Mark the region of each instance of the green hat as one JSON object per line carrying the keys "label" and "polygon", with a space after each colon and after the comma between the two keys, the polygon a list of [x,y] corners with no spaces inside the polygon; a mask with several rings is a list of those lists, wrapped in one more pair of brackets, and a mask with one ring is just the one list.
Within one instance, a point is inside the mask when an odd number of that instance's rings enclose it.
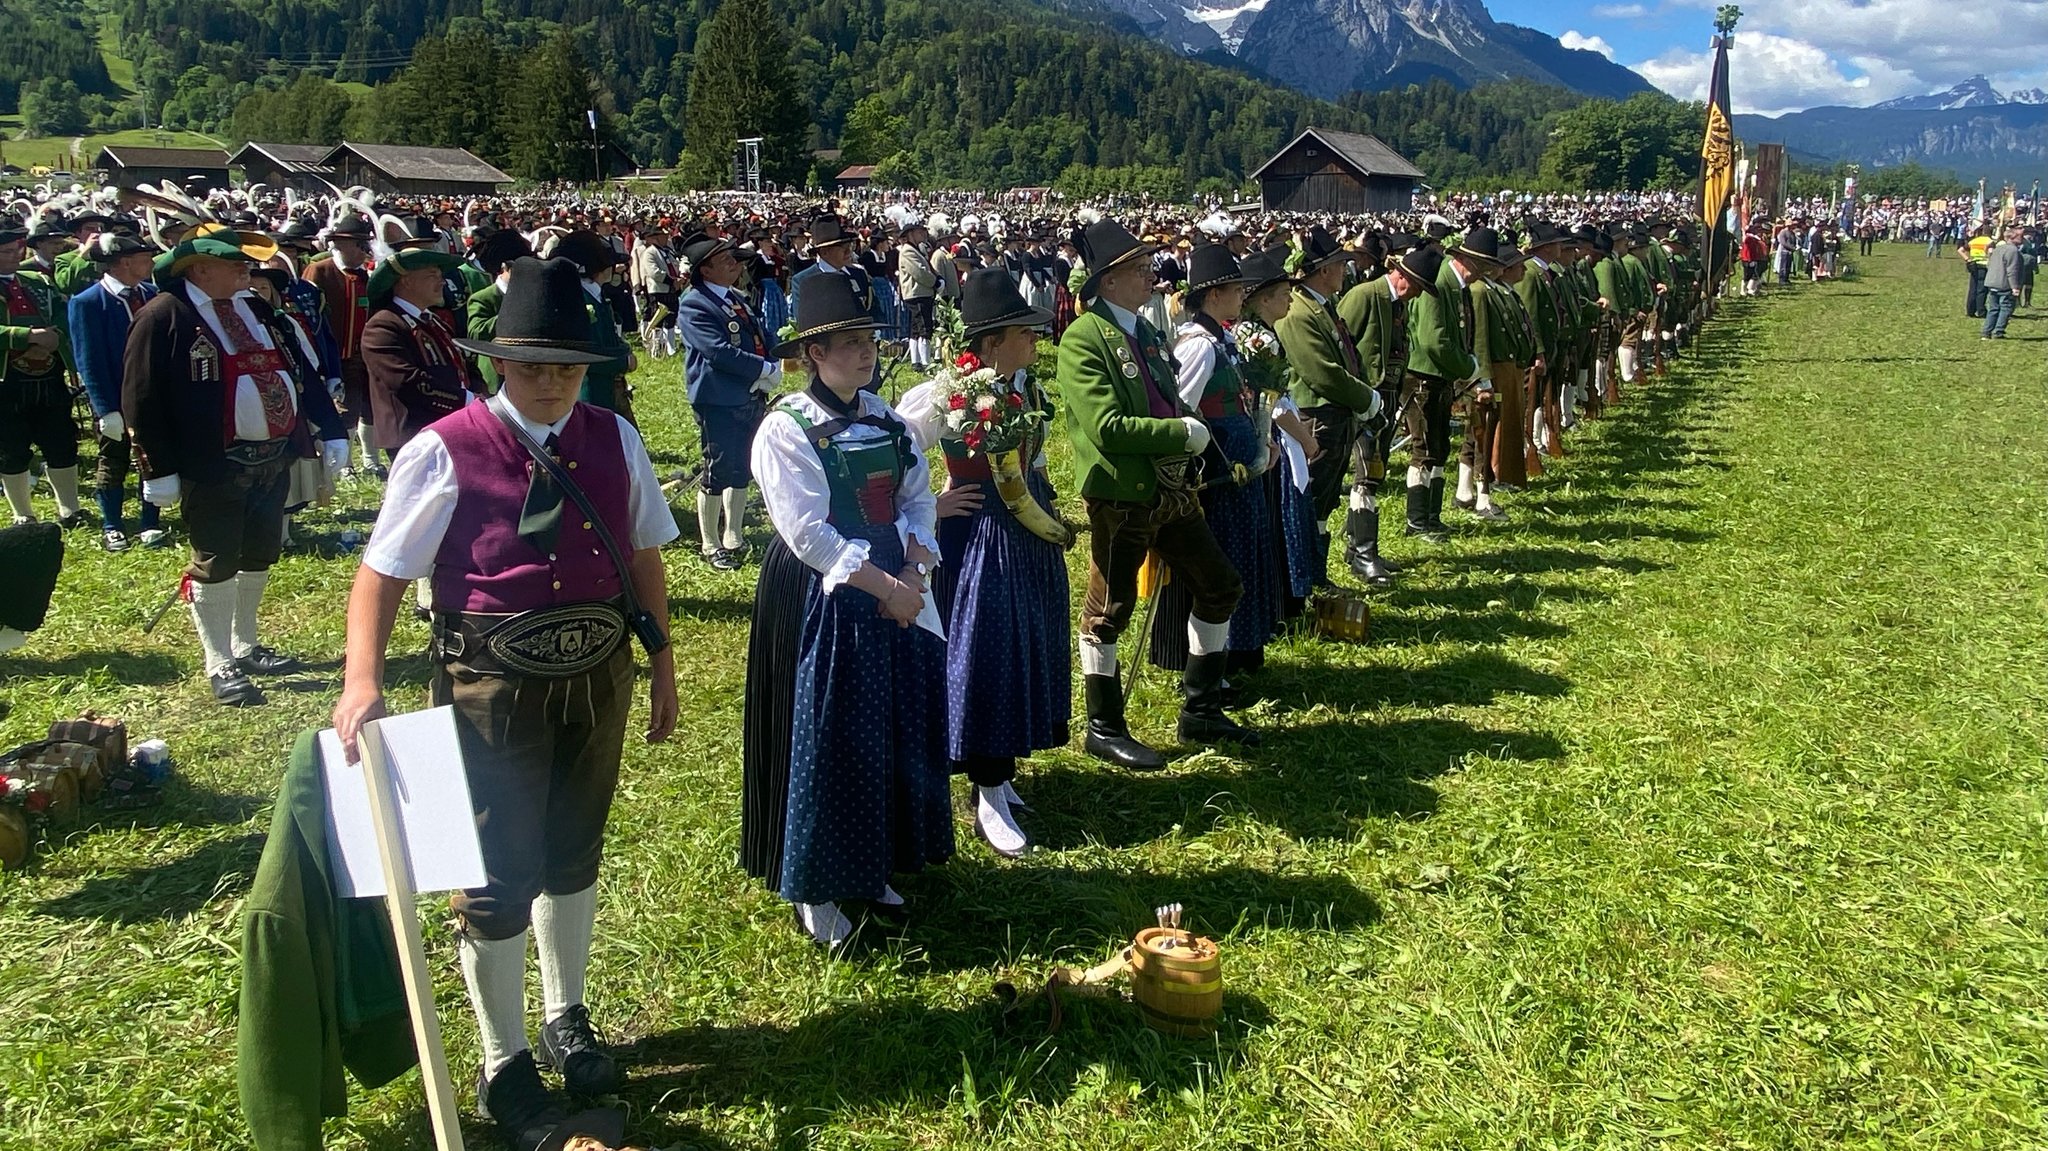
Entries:
{"label": "green hat", "polygon": [[389,298],[395,290],[397,281],[402,275],[427,268],[435,268],[445,271],[459,266],[463,260],[447,253],[423,248],[401,248],[379,262],[368,281],[367,293],[372,302]]}
{"label": "green hat", "polygon": [[203,258],[211,258],[255,263],[258,258],[247,250],[238,233],[227,231],[217,231],[212,233],[189,235],[172,248],[156,257],[152,267],[156,276],[162,278],[174,278],[182,275],[191,262]]}

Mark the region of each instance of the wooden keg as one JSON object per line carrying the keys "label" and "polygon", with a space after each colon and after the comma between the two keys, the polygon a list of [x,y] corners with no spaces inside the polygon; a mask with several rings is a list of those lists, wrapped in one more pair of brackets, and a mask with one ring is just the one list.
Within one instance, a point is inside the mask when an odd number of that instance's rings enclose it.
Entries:
{"label": "wooden keg", "polygon": [[80,787],[77,774],[67,764],[17,763],[1,772],[9,779],[11,798],[26,814],[42,817],[58,827],[69,827],[77,822],[80,812]]}
{"label": "wooden keg", "polygon": [[1134,994],[1147,1024],[1164,1033],[1184,1038],[1204,1038],[1212,1034],[1223,1002],[1219,950],[1212,940],[1175,929],[1152,927],[1138,932],[1129,955]]}
{"label": "wooden keg", "polygon": [[0,804],[0,869],[9,870],[18,868],[25,864],[29,858],[33,842],[28,822],[20,809],[10,804]]}
{"label": "wooden keg", "polygon": [[81,742],[55,741],[38,758],[46,765],[69,767],[76,775],[81,803],[92,803],[98,799],[104,788],[104,772],[101,752],[97,748]]}
{"label": "wooden keg", "polygon": [[1335,589],[1324,589],[1315,596],[1313,607],[1316,628],[1321,634],[1340,641],[1358,643],[1367,642],[1370,630],[1370,605],[1361,596]]}

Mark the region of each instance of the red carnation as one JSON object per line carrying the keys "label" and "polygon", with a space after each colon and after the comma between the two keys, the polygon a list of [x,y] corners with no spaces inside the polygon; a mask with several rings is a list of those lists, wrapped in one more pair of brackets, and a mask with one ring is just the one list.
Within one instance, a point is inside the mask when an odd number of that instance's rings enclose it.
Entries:
{"label": "red carnation", "polygon": [[963,443],[971,450],[978,450],[983,442],[983,436],[980,430],[976,428],[970,428],[963,435]]}
{"label": "red carnation", "polygon": [[968,404],[967,397],[963,394],[953,394],[949,400],[949,410],[957,411],[965,409]]}
{"label": "red carnation", "polygon": [[964,371],[972,372],[982,369],[982,363],[974,353],[968,352],[958,356],[954,362],[956,367]]}
{"label": "red carnation", "polygon": [[1007,397],[1007,401],[1012,408],[1020,408],[1024,407],[1024,399],[1021,394],[1015,393],[1010,393]]}

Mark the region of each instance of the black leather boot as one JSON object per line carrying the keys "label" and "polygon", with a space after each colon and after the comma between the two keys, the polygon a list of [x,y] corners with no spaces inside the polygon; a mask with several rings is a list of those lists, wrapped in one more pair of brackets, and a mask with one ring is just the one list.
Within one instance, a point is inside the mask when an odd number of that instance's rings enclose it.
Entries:
{"label": "black leather boot", "polygon": [[1441,517],[1446,483],[1446,478],[1440,475],[1431,478],[1428,489],[1428,523],[1432,533],[1439,537],[1448,537],[1450,530]]}
{"label": "black leather boot", "polygon": [[1379,515],[1376,508],[1350,510],[1347,515],[1347,534],[1349,541],[1347,560],[1352,573],[1362,581],[1375,586],[1386,586],[1392,582],[1393,568],[1380,558],[1378,544]]}
{"label": "black leather boot", "polygon": [[1425,484],[1407,487],[1406,521],[1405,529],[1408,534],[1421,537],[1436,542],[1441,542],[1444,536],[1440,528],[1432,526],[1431,487]]}
{"label": "black leather boot", "polygon": [[1185,701],[1178,720],[1177,732],[1181,742],[1191,744],[1211,744],[1221,742],[1234,742],[1247,747],[1257,746],[1261,742],[1257,733],[1238,724],[1224,713],[1222,706],[1222,682],[1228,659],[1228,653],[1220,652],[1203,655],[1190,655],[1183,674],[1182,687]]}
{"label": "black leather boot", "polygon": [[1084,675],[1084,699],[1087,715],[1084,749],[1089,754],[1110,763],[1135,771],[1159,770],[1167,763],[1164,755],[1131,736],[1126,725],[1122,689],[1117,677],[1106,675]]}

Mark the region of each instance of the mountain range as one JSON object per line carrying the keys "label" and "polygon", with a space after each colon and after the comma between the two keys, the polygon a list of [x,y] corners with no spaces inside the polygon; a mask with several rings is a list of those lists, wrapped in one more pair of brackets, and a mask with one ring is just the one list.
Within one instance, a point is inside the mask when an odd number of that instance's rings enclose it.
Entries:
{"label": "mountain range", "polygon": [[1980,108],[2010,104],[2033,105],[2048,104],[2048,92],[2038,87],[2001,93],[1994,88],[1985,76],[1980,74],[1939,93],[1898,98],[1872,106],[1874,110],[1897,111],[1943,111],[1967,108]]}
{"label": "mountain range", "polygon": [[1229,62],[1308,94],[1334,100],[1350,91],[1391,89],[1442,78],[1461,88],[1508,79],[1526,79],[1598,97],[1623,98],[1651,87],[1641,76],[1593,51],[1566,48],[1558,39],[1531,28],[1495,21],[1481,0],[1081,0],[1184,54]]}
{"label": "mountain range", "polygon": [[[2021,183],[2048,176],[2048,102],[2007,100],[1997,103],[1931,106],[1820,107],[1774,117],[1735,115],[1734,132],[1744,143],[1783,142],[1795,160],[1828,164],[1848,162],[1877,167],[1917,162],[1927,167],[1951,170],[1967,179],[1985,178],[1994,184],[2009,180]],[[1943,97],[1912,98],[1938,101]]]}

